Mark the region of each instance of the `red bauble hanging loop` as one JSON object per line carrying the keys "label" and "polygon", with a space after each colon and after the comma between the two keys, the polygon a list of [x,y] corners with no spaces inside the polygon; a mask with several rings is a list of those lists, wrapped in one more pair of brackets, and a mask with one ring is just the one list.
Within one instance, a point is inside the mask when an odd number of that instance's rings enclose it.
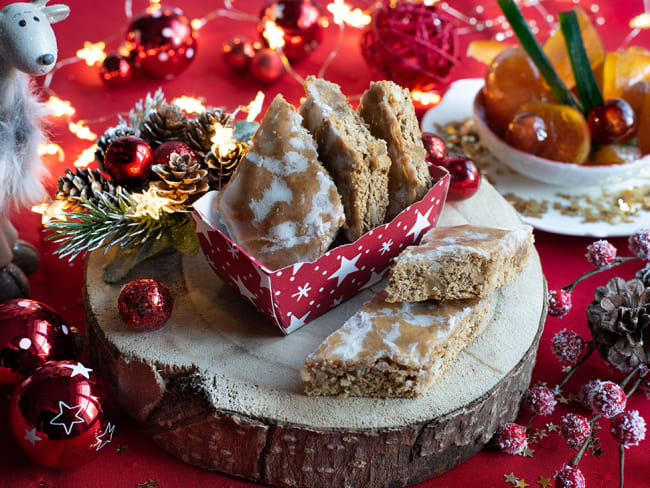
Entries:
{"label": "red bauble hanging loop", "polygon": [[459,62],[459,48],[456,31],[455,19],[435,6],[412,2],[398,2],[393,8],[387,0],[375,12],[362,37],[361,47],[363,55],[369,65],[386,77],[401,85],[414,90],[428,91],[438,84],[447,82],[452,67]]}
{"label": "red bauble hanging loop", "polygon": [[112,88],[116,88],[123,85],[132,78],[133,70],[130,61],[119,55],[120,54],[109,54],[103,62],[100,71],[100,77],[106,85]]}
{"label": "red bauble hanging loop", "polygon": [[261,13],[261,25],[257,28],[265,45],[267,40],[262,36],[265,21],[274,21],[284,32],[285,45],[282,50],[290,61],[297,61],[303,59],[316,49],[322,40],[322,9],[314,0],[280,0],[267,3]]}
{"label": "red bauble hanging loop", "polygon": [[162,6],[160,7],[151,7],[143,14],[134,19],[128,30],[125,45],[129,51],[136,67],[140,68],[150,76],[167,79],[177,76],[189,66],[195,57],[197,48],[197,34],[193,29],[190,21],[180,9]]}
{"label": "red bauble hanging loop", "polygon": [[114,396],[109,385],[95,374],[93,370],[78,362],[68,361],[50,361],[39,367],[15,389],[10,406],[10,418],[12,430],[20,446],[31,459],[37,463],[59,469],[77,467],[93,459],[101,453],[104,447],[112,442],[115,430],[116,411],[114,405]]}
{"label": "red bauble hanging loop", "polygon": [[0,305],[0,384],[13,384],[37,367],[49,360],[75,359],[81,354],[83,347],[83,342],[78,332],[73,328],[68,326],[62,317],[49,307],[42,303],[26,299],[18,299]]}

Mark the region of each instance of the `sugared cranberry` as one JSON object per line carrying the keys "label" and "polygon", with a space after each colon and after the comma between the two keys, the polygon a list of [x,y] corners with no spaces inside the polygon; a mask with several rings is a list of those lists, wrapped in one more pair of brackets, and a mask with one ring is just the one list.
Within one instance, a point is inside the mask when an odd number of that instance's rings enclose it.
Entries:
{"label": "sugared cranberry", "polygon": [[617,248],[605,240],[599,240],[594,242],[587,247],[587,252],[585,256],[592,265],[597,268],[603,268],[612,264],[617,256]]}
{"label": "sugared cranberry", "polygon": [[506,423],[500,427],[496,435],[495,441],[500,450],[505,453],[515,455],[517,454],[527,447],[527,440],[525,428],[515,423]]}
{"label": "sugared cranberry", "polygon": [[598,379],[593,379],[584,384],[579,395],[579,399],[582,405],[587,409],[591,409],[591,405],[595,393],[600,386],[602,381]]}
{"label": "sugared cranberry", "polygon": [[650,259],[650,228],[645,228],[637,231],[630,236],[628,240],[628,246],[630,250],[636,256],[642,259]]}
{"label": "sugared cranberry", "polygon": [[557,488],[586,488],[586,482],[582,473],[578,467],[570,466],[567,465],[557,472],[554,478],[555,486]]}
{"label": "sugared cranberry", "polygon": [[557,290],[550,290],[548,298],[548,314],[554,317],[563,317],[568,313],[572,305],[570,293],[561,289]]}
{"label": "sugared cranberry", "polygon": [[526,401],[528,409],[533,413],[539,415],[548,415],[552,414],[557,403],[557,402],[553,393],[549,388],[542,386],[538,386],[528,390]]}
{"label": "sugared cranberry", "polygon": [[594,388],[594,390],[591,402],[591,408],[595,413],[599,413],[606,417],[610,418],[624,411],[626,403],[626,395],[622,388],[616,383],[609,381],[604,381]]}
{"label": "sugared cranberry", "polygon": [[561,420],[561,430],[562,434],[570,445],[577,446],[582,444],[590,435],[590,426],[587,418],[581,415],[571,413],[567,413]]}
{"label": "sugared cranberry", "polygon": [[645,439],[646,429],[646,423],[643,417],[640,416],[637,410],[631,410],[619,414],[613,417],[610,422],[610,431],[612,435],[617,442],[625,447],[637,446],[641,441]]}
{"label": "sugared cranberry", "polygon": [[554,336],[552,340],[552,350],[556,357],[562,361],[572,364],[576,364],[584,352],[585,346],[585,341],[577,332],[567,329],[563,329]]}
{"label": "sugared cranberry", "polygon": [[636,117],[634,111],[630,105],[622,99],[615,98],[606,101],[602,104],[591,109],[588,115],[588,122],[592,137],[598,144],[605,144],[617,142],[625,142],[629,140],[634,136],[637,125]]}

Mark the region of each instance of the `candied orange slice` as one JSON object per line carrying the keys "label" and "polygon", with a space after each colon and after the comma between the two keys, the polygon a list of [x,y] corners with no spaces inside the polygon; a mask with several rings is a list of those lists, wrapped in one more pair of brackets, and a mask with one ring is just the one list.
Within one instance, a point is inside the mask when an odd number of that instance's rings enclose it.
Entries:
{"label": "candied orange slice", "polygon": [[636,47],[632,47],[624,51],[608,53],[605,59],[603,70],[603,95],[606,100],[613,98],[620,98],[624,90],[631,85],[643,80],[650,81],[650,52],[644,49]]}
{"label": "candied orange slice", "polygon": [[547,131],[547,137],[538,149],[537,154],[544,158],[568,163],[583,164],[587,161],[591,148],[591,136],[588,124],[582,113],[570,106],[545,102],[529,102],[520,107],[519,113],[530,113],[538,116],[544,121]]}
{"label": "candied orange slice", "polygon": [[[576,85],[571,64],[566,48],[565,40],[561,30],[558,30],[555,34],[548,39],[542,48],[558,74],[567,86],[570,90]],[[586,13],[580,8],[576,8],[577,17],[588,58],[593,69],[595,69],[604,61],[606,53],[601,39]]]}
{"label": "candied orange slice", "polygon": [[630,104],[630,105],[634,111],[638,121],[639,121],[642,113],[644,102],[647,96],[650,95],[650,82],[646,81],[639,81],[639,82],[626,86],[622,92],[621,98]]}
{"label": "candied orange slice", "polygon": [[637,134],[639,144],[639,148],[644,155],[650,153],[650,94],[646,94],[641,112],[641,116],[638,121]]}
{"label": "candied orange slice", "polygon": [[485,64],[490,64],[500,53],[509,48],[515,46],[504,43],[503,42],[487,40],[475,40],[470,43],[467,49],[466,56]]}

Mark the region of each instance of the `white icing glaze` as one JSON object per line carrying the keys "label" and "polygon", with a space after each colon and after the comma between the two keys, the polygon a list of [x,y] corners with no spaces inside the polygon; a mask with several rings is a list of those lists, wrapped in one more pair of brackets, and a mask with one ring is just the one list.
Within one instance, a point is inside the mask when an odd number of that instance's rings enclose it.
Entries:
{"label": "white icing glaze", "polygon": [[251,210],[253,213],[255,222],[260,223],[262,222],[275,205],[281,202],[291,203],[293,196],[292,192],[283,180],[274,178],[270,187],[263,191],[262,199],[258,200],[251,200],[250,205]]}

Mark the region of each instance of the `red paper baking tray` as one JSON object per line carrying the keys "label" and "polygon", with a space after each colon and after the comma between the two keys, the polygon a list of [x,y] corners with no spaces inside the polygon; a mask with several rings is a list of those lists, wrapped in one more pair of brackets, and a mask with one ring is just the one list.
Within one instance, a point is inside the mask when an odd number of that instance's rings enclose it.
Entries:
{"label": "red paper baking tray", "polygon": [[405,247],[418,242],[425,232],[436,225],[445,203],[449,182],[449,174],[443,168],[432,168],[432,175],[436,182],[423,199],[405,209],[389,223],[380,226],[365,234],[353,243],[342,245],[332,249],[314,261],[298,263],[275,271],[269,269],[231,240],[216,211],[216,191],[209,192],[194,204],[196,228],[202,250],[215,273],[280,328],[283,333],[289,334],[383,278],[393,258]]}

